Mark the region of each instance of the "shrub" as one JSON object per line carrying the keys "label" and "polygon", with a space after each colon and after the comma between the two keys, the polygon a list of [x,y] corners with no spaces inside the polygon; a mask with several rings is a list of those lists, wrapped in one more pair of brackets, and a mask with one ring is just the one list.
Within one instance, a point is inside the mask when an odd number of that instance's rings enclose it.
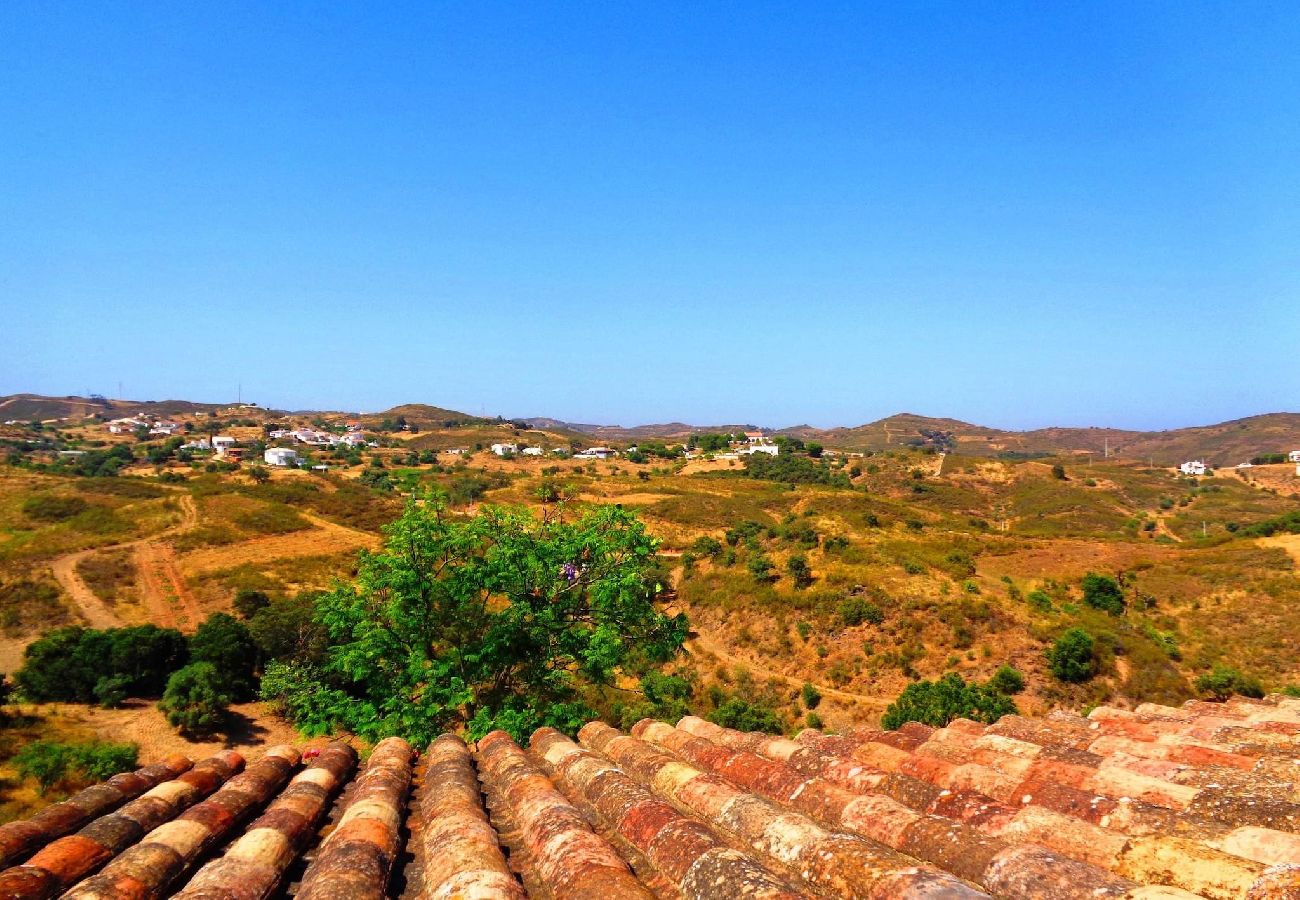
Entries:
{"label": "shrub", "polygon": [[1026,599],[1030,606],[1041,612],[1048,613],[1052,612],[1054,608],[1051,596],[1041,589],[1035,589],[1028,594]]}
{"label": "shrub", "polygon": [[749,558],[746,565],[748,570],[755,580],[765,584],[774,580],[772,573],[775,564],[763,553],[757,553]]}
{"label": "shrub", "polygon": [[1047,654],[1049,668],[1054,676],[1065,682],[1078,683],[1088,680],[1096,673],[1095,644],[1093,637],[1086,631],[1080,628],[1073,628],[1061,635]]}
{"label": "shrub", "polygon": [[98,782],[135,768],[138,761],[138,747],[134,744],[122,744],[98,742],[82,743],[62,743],[51,741],[36,741],[26,746],[13,757],[13,764],[22,777],[33,777],[38,781],[42,795],[55,785],[62,783],[72,787]]}
{"label": "shrub", "polygon": [[211,662],[198,662],[190,664],[174,673],[168,681],[159,709],[164,713],[169,723],[179,729],[183,734],[206,735],[217,729],[224,721],[231,698],[224,690],[225,680]]}
{"label": "shrub", "polygon": [[56,522],[66,520],[82,513],[90,507],[83,498],[48,495],[36,495],[25,500],[22,506],[22,512],[31,519],[44,522]]}
{"label": "shrub", "polygon": [[1002,716],[1018,712],[1014,700],[988,687],[969,684],[956,673],[949,673],[936,681],[921,681],[910,684],[887,709],[882,718],[882,728],[895,729],[908,722],[914,721],[942,728],[958,717],[991,724]]}
{"label": "shrub", "polygon": [[1012,695],[1022,692],[1025,687],[1025,681],[1023,675],[1015,668],[1007,664],[1003,664],[986,683],[989,688],[1001,694]]}
{"label": "shrub", "polygon": [[862,597],[851,596],[844,599],[840,604],[838,612],[842,621],[846,627],[854,627],[866,623],[877,625],[881,624],[884,619],[883,611],[874,603]]}
{"label": "shrub", "polygon": [[824,727],[824,723],[821,717],[816,712],[808,712],[805,718],[805,724],[807,728],[819,730]]}
{"label": "shrub", "polygon": [[1262,686],[1258,679],[1244,675],[1234,668],[1223,666],[1217,666],[1209,673],[1203,674],[1196,679],[1195,686],[1198,691],[1217,701],[1223,701],[1235,694],[1252,698],[1261,698],[1265,695]]}
{"label": "shrub", "polygon": [[701,536],[695,540],[691,546],[691,550],[698,556],[716,557],[722,552],[723,546],[721,542],[710,536]]}
{"label": "shrub", "polygon": [[119,708],[127,698],[131,680],[123,675],[112,675],[100,679],[95,685],[94,694],[100,706],[104,708]]}
{"label": "shrub", "polygon": [[819,690],[811,683],[805,682],[801,689],[801,697],[804,707],[808,710],[813,710],[821,703],[822,696]]}
{"label": "shrub", "polygon": [[779,735],[785,731],[785,724],[780,715],[773,709],[760,701],[750,701],[737,696],[731,696],[706,717],[717,725],[745,732],[761,732]]}
{"label": "shrub", "polygon": [[803,555],[796,555],[789,558],[787,562],[787,571],[793,580],[796,588],[805,588],[813,582],[812,572],[807,560]]}
{"label": "shrub", "polygon": [[1051,470],[1053,478],[1060,480],[1066,480],[1067,478],[1065,470],[1063,466],[1058,464],[1052,466],[1052,470]]}
{"label": "shrub", "polygon": [[1120,615],[1124,613],[1126,604],[1122,589],[1116,579],[1088,571],[1081,583],[1085,603],[1092,607],[1103,611],[1111,615]]}

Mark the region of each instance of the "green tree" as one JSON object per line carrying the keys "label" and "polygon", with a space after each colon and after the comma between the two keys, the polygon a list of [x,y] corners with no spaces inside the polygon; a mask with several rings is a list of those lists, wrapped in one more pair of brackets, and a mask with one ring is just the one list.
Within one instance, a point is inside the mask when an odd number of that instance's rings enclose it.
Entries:
{"label": "green tree", "polygon": [[473,738],[500,727],[521,739],[543,724],[571,732],[594,714],[587,700],[591,691],[611,683],[618,674],[670,659],[680,648],[688,627],[684,616],[669,618],[655,609],[655,543],[633,513],[614,507],[599,507],[574,520],[535,518],[526,511],[485,508],[472,518],[449,516],[439,503],[411,504],[388,529],[384,550],[362,555],[357,581],[320,598],[318,611],[331,643],[323,664],[269,664],[263,679],[263,698],[276,701],[307,733],[322,734],[345,728],[372,740],[395,734],[425,743],[446,729],[464,726]]}
{"label": "green tree", "polygon": [[262,659],[307,662],[322,662],[327,646],[327,635],[323,626],[315,619],[316,607],[314,594],[303,593],[294,597],[276,600],[254,614],[248,624],[250,635]]}
{"label": "green tree", "polygon": [[707,716],[708,720],[724,727],[746,732],[762,732],[772,734],[782,734],[786,728],[786,723],[774,709],[759,700],[748,700],[738,696],[728,697]]}
{"label": "green tree", "polygon": [[1052,465],[1052,475],[1055,479],[1062,480],[1066,480],[1067,476],[1064,467],[1059,464]]}
{"label": "green tree", "polygon": [[1085,682],[1096,673],[1095,645],[1093,637],[1086,631],[1080,628],[1073,628],[1061,635],[1047,654],[1050,671],[1054,676],[1063,681],[1073,683]]}
{"label": "green tree", "polygon": [[270,472],[264,466],[258,465],[254,465],[249,468],[249,474],[255,483],[259,485],[267,483],[271,477]]}
{"label": "green tree", "polygon": [[211,663],[218,674],[223,693],[235,700],[251,699],[254,694],[254,671],[257,661],[257,648],[246,625],[225,613],[214,613],[199,626],[189,643],[190,657],[194,663]]}
{"label": "green tree", "polygon": [[813,710],[821,703],[822,696],[819,690],[811,683],[805,682],[801,689],[801,699],[804,706],[807,710]]}
{"label": "green tree", "polygon": [[938,727],[945,726],[956,718],[966,718],[985,723],[992,723],[1002,716],[1017,713],[1017,707],[1010,698],[989,687],[969,684],[957,673],[951,672],[936,681],[919,681],[909,685],[887,709],[882,717],[882,726],[887,729],[895,729],[908,722],[914,721]]}
{"label": "green tree", "polygon": [[862,597],[852,596],[842,599],[838,610],[841,620],[846,627],[855,627],[866,622],[877,626],[884,621],[883,611],[874,603]]}
{"label": "green tree", "polygon": [[176,727],[184,734],[199,736],[212,733],[224,723],[231,698],[225,690],[225,680],[211,662],[194,662],[175,672],[169,679],[159,706],[170,724]]}
{"label": "green tree", "polygon": [[1124,613],[1126,604],[1122,588],[1118,581],[1114,578],[1089,571],[1082,579],[1081,585],[1085,602],[1090,606],[1113,615],[1120,615]]}

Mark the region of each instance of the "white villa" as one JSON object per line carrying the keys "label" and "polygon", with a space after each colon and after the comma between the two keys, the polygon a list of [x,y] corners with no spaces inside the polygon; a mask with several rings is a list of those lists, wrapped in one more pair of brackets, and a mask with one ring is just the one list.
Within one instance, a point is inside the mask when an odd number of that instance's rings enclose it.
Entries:
{"label": "white villa", "polygon": [[526,447],[522,449],[521,454],[525,456],[542,456],[544,452],[540,446],[534,446],[530,447]]}
{"label": "white villa", "polygon": [[1293,450],[1289,452],[1288,457],[1289,461],[1295,463],[1300,464],[1300,450]]}
{"label": "white villa", "polygon": [[1203,461],[1188,461],[1180,465],[1179,470],[1181,474],[1192,476],[1202,476],[1207,472],[1207,467]]}
{"label": "white villa", "polygon": [[284,467],[296,465],[299,460],[298,454],[296,450],[289,448],[272,447],[265,450],[264,455],[264,462],[269,465]]}
{"label": "white villa", "polygon": [[513,443],[495,443],[490,446],[491,452],[499,456],[513,455],[518,452],[518,446]]}
{"label": "white villa", "polygon": [[735,453],[739,455],[751,455],[755,453],[763,453],[774,456],[778,455],[779,449],[777,445],[768,443],[751,443],[746,446],[737,449]]}
{"label": "white villa", "polygon": [[612,448],[604,447],[593,447],[574,454],[573,459],[598,459],[603,460],[611,458],[617,455],[617,451]]}

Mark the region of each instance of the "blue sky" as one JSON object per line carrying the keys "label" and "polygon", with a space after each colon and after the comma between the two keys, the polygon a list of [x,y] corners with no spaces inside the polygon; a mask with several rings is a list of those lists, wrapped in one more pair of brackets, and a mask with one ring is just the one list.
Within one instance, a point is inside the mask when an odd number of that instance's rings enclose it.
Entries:
{"label": "blue sky", "polygon": [[374,409],[415,401],[480,412],[628,424],[656,421],[858,424],[902,409],[1014,428],[1066,423],[1164,428],[1300,407],[1300,53],[1300,5],[1279,3],[537,4],[50,4],[8,1],[0,18],[0,392],[84,393],[223,401],[236,394],[276,407]]}

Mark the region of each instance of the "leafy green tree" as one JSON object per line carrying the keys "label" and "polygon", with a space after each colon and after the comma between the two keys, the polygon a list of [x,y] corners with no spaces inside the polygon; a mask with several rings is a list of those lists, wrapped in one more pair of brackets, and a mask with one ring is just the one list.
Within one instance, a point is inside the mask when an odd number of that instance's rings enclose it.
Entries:
{"label": "leafy green tree", "polygon": [[155,698],[161,694],[171,673],[180,668],[188,661],[188,649],[186,639],[178,630],[162,628],[151,624],[107,630],[108,652],[107,668],[102,674],[128,678],[125,688],[129,695]]}
{"label": "leafy green tree", "polygon": [[1265,695],[1262,686],[1258,679],[1244,675],[1236,669],[1225,666],[1217,666],[1210,672],[1199,676],[1195,683],[1196,689],[1213,700],[1224,701],[1235,695],[1252,698],[1261,698]]}
{"label": "leafy green tree", "polygon": [[622,727],[629,729],[642,719],[652,718],[673,722],[690,713],[688,702],[694,693],[690,681],[681,676],[652,671],[641,678],[639,685],[644,699],[640,702],[616,708],[616,716]]}
{"label": "leafy green tree", "polygon": [[1003,664],[986,683],[989,688],[1001,694],[1010,695],[1021,693],[1025,687],[1025,681],[1021,672],[1010,665]]}
{"label": "leafy green tree", "polygon": [[323,664],[269,664],[263,679],[263,698],[276,701],[307,733],[322,734],[345,728],[371,740],[397,734],[425,743],[444,730],[464,726],[473,738],[500,727],[521,739],[543,724],[572,732],[594,713],[584,697],[624,672],[672,658],[680,648],[688,627],[684,616],[668,618],[651,602],[662,586],[654,580],[655,544],[633,512],[601,506],[574,520],[535,518],[526,511],[485,508],[472,518],[450,517],[439,503],[411,504],[388,529],[384,550],[362,555],[357,581],[320,598],[318,616],[331,642]]}
{"label": "leafy green tree", "polygon": [[1067,476],[1064,467],[1059,464],[1052,465],[1052,477],[1058,480],[1066,480]]}
{"label": "leafy green tree", "polygon": [[120,674],[107,676],[98,681],[94,689],[95,696],[101,707],[110,709],[121,707],[128,697],[131,680],[126,676]]}
{"label": "leafy green tree", "polygon": [[276,600],[254,614],[248,624],[249,632],[262,660],[323,662],[328,640],[326,630],[316,619],[315,595],[303,593],[294,597]]}
{"label": "leafy green tree", "polygon": [[986,686],[969,684],[957,673],[951,672],[936,681],[919,681],[909,685],[886,710],[882,718],[882,726],[887,729],[895,729],[908,722],[914,721],[938,727],[946,726],[955,718],[966,718],[981,722],[992,723],[1002,716],[1017,713],[1017,707],[1010,698]]}
{"label": "leafy green tree", "polygon": [[1095,645],[1093,637],[1086,631],[1080,628],[1074,628],[1065,632],[1048,651],[1047,656],[1050,670],[1054,676],[1065,682],[1078,683],[1089,680],[1096,672]]}
{"label": "leafy green tree", "polygon": [[225,680],[211,662],[194,662],[175,672],[169,679],[159,706],[170,724],[176,727],[184,734],[199,736],[212,733],[224,723],[231,698],[225,690]]}
{"label": "leafy green tree", "polygon": [[1120,615],[1124,613],[1126,604],[1122,588],[1115,578],[1088,571],[1083,578],[1081,584],[1084,600],[1090,606],[1113,615]]}
{"label": "leafy green tree", "polygon": [[767,555],[760,552],[750,556],[746,564],[748,570],[755,580],[764,583],[773,581],[776,577],[771,573],[775,565]]}
{"label": "leafy green tree", "polygon": [[88,703],[94,701],[94,687],[106,671],[110,642],[104,633],[76,626],[53,629],[24,649],[24,663],[15,676],[19,690],[27,700],[39,702],[59,701]]}
{"label": "leafy green tree", "polygon": [[218,674],[223,693],[235,700],[251,699],[254,693],[254,671],[257,661],[258,651],[247,626],[226,613],[214,613],[202,623],[190,639],[190,658],[195,663],[211,663]]}
{"label": "leafy green tree", "polygon": [[249,468],[249,474],[255,483],[259,485],[267,483],[271,477],[270,472],[264,466],[258,465],[254,465]]}

